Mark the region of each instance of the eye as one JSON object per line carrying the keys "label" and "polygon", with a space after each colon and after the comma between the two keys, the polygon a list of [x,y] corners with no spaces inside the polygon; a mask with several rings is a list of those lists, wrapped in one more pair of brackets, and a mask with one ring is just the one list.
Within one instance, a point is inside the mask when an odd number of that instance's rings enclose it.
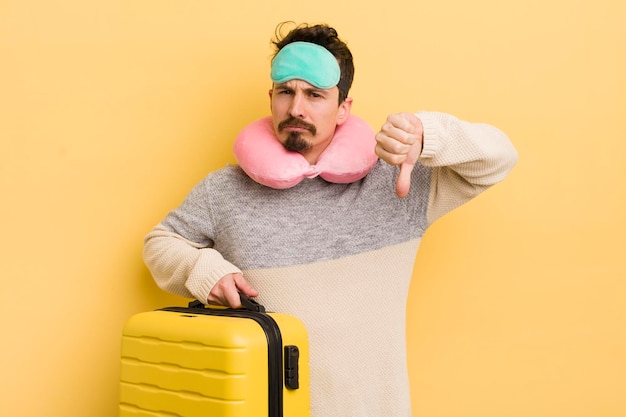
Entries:
{"label": "eye", "polygon": [[313,90],[308,93],[311,98],[317,99],[321,99],[325,98],[325,96],[322,92],[315,90]]}

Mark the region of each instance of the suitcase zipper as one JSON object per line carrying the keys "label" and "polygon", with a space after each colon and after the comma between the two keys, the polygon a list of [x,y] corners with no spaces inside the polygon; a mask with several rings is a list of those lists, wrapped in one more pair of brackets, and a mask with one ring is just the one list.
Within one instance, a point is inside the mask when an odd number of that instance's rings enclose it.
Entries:
{"label": "suitcase zipper", "polygon": [[170,307],[159,309],[165,311],[169,311],[190,314],[198,314],[251,319],[255,321],[263,330],[266,336],[268,344],[268,417],[283,417],[283,386],[282,369],[283,359],[282,336],[279,327],[273,318],[264,312],[258,311],[251,311],[240,309],[218,309],[204,308],[201,303],[198,307],[190,303],[190,307]]}

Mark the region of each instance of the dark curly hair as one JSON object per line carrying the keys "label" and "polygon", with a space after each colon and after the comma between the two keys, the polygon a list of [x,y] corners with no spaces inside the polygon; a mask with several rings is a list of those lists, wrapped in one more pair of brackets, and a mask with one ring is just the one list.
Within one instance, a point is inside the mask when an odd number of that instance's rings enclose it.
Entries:
{"label": "dark curly hair", "polygon": [[[338,85],[339,93],[339,103],[341,103],[348,97],[348,93],[351,87],[354,76],[354,65],[352,55],[346,43],[339,38],[336,30],[326,24],[319,24],[313,25],[303,24],[297,25],[293,22],[289,21],[280,23],[277,27],[275,33],[275,37],[272,43],[276,49],[274,56],[285,46],[290,43],[298,41],[303,41],[318,44],[324,47],[333,54],[338,61],[341,73]],[[296,26],[287,33],[283,36],[284,31],[290,26]]]}

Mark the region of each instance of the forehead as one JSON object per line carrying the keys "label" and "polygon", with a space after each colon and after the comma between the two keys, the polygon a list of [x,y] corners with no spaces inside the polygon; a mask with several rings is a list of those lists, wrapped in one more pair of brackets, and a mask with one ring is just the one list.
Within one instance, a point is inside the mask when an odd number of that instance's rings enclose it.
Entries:
{"label": "forehead", "polygon": [[338,95],[338,87],[336,86],[326,89],[319,88],[303,80],[297,79],[293,79],[282,83],[274,83],[273,87],[275,90],[280,89],[298,90],[308,92],[322,92],[328,95],[332,95],[336,92]]}

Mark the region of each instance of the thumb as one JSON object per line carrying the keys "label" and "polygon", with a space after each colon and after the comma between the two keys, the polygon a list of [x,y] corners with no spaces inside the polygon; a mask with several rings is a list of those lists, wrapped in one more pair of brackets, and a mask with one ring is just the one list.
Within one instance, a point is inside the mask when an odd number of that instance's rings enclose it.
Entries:
{"label": "thumb", "polygon": [[410,188],[411,174],[415,164],[410,164],[407,162],[403,162],[400,167],[400,172],[396,184],[396,193],[398,197],[403,198],[407,196]]}
{"label": "thumb", "polygon": [[396,184],[396,193],[398,197],[403,198],[407,196],[410,188],[411,178],[411,174],[421,152],[421,143],[415,143],[410,149],[406,159],[400,166],[400,170]]}

